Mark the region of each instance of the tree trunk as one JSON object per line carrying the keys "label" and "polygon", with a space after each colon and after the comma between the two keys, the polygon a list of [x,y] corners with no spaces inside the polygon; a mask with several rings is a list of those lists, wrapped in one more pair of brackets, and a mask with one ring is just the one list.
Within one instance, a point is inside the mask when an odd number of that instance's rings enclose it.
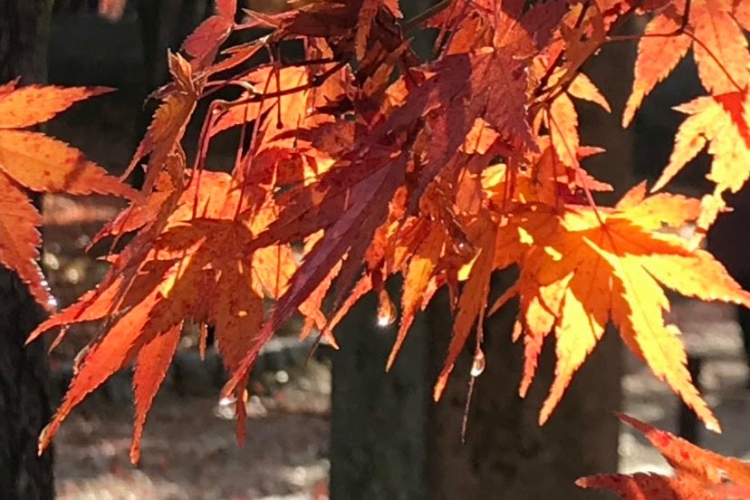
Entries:
{"label": "tree trunk", "polygon": [[332,443],[330,455],[331,465],[330,491],[332,500],[429,500],[425,488],[427,428],[426,424],[431,407],[429,396],[430,380],[427,368],[429,349],[429,331],[424,325],[424,316],[418,316],[396,362],[389,373],[385,373],[385,364],[395,339],[398,322],[385,329],[376,325],[376,301],[373,294],[368,294],[342,322],[336,332],[342,350],[333,354],[331,435]]}
{"label": "tree trunk", "polygon": [[[43,318],[43,313],[15,274],[0,265],[0,497],[4,500],[44,500],[54,498],[52,453],[49,449],[41,457],[37,455],[37,437],[50,418],[48,366],[45,345],[39,341],[27,347],[23,345],[28,335]],[[22,84],[42,82],[46,76],[46,41],[52,2],[48,0],[0,0],[0,82],[4,83],[19,76]]]}
{"label": "tree trunk", "polygon": [[36,342],[26,347],[24,341],[28,335],[41,321],[43,314],[15,274],[2,267],[0,271],[0,416],[0,497],[4,500],[45,500],[54,498],[53,457],[49,448],[40,458],[37,453],[37,441],[39,434],[51,417],[49,402],[48,367],[44,342]]}

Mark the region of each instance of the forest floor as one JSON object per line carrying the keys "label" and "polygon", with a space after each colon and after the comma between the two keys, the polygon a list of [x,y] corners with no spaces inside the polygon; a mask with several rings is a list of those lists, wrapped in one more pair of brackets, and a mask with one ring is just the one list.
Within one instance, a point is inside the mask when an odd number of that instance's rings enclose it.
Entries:
{"label": "forest floor", "polygon": [[272,500],[322,500],[328,498],[328,396],[323,393],[287,389],[281,402],[269,404],[268,400],[252,404],[246,446],[239,449],[234,439],[234,423],[218,406],[215,398],[203,397],[181,398],[167,390],[157,399],[151,411],[142,445],[142,460],[137,468],[130,465],[128,458],[132,428],[132,411],[126,404],[89,404],[66,422],[55,441],[58,500]]}

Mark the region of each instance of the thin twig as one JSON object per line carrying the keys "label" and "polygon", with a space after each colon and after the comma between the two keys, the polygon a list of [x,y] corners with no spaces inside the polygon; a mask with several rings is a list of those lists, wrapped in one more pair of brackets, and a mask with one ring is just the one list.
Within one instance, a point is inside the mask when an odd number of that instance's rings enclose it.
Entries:
{"label": "thin twig", "polygon": [[450,4],[452,0],[443,0],[406,21],[403,24],[402,28],[405,33],[410,31],[416,28],[428,19],[438,14],[447,8]]}

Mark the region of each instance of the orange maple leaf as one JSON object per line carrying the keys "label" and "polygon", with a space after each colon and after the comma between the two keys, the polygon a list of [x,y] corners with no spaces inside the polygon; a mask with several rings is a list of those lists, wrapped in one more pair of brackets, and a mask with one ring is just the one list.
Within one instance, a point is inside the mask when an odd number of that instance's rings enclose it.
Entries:
{"label": "orange maple leaf", "polygon": [[[552,99],[544,116],[545,124],[557,156],[564,167],[580,170],[578,160],[580,145],[580,139],[578,129],[578,113],[572,101],[571,96],[594,103],[600,106],[606,111],[610,111],[609,103],[599,90],[585,74],[581,73],[570,81],[567,91],[560,93]],[[563,77],[563,72],[556,72],[549,82],[552,87]]]}
{"label": "orange maple leaf", "polygon": [[[487,305],[487,299],[490,289],[490,279],[493,267],[497,227],[489,218],[481,218],[476,221],[477,231],[482,235],[478,239],[478,252],[458,301],[458,311],[454,325],[452,336],[445,365],[435,386],[434,393],[434,399],[439,399],[456,362],[477,320],[482,321]],[[481,329],[481,324],[477,327]]]}
{"label": "orange maple leaf", "polygon": [[434,278],[434,272],[442,253],[443,247],[447,242],[447,235],[442,226],[430,223],[427,233],[419,243],[408,263],[404,278],[402,301],[401,321],[396,339],[387,363],[387,369],[391,367],[413,321],[418,309],[424,309],[428,303],[427,290]]}
{"label": "orange maple leaf", "polygon": [[656,447],[674,469],[676,477],[669,477],[640,473],[631,475],[611,474],[585,477],[577,480],[576,484],[583,488],[608,489],[617,492],[624,500],[652,500],[660,498],[677,498],[689,500],[723,500],[729,498],[747,498],[750,491],[750,465],[734,458],[729,458],[710,452],[665,431],[659,430],[630,416],[619,414],[620,419],[642,432],[655,448]]}
{"label": "orange maple leaf", "polygon": [[164,100],[156,111],[145,135],[139,144],[129,164],[123,177],[128,175],[146,155],[150,155],[146,169],[146,177],[143,189],[146,193],[150,192],[155,182],[170,156],[180,147],[180,143],[205,82],[205,77],[199,74],[194,76],[192,67],[181,55],[170,54],[168,59],[170,72],[174,81],[160,90],[157,95]]}
{"label": "orange maple leaf", "polygon": [[[686,2],[669,2],[653,18],[646,27],[645,34],[639,43],[633,90],[626,106],[622,123],[627,126],[644,99],[658,83],[666,78],[692,47],[701,82],[710,93],[715,95],[745,90],[750,82],[750,54],[747,49],[747,41],[741,29],[742,23],[748,23],[739,15],[733,14],[732,2],[721,0],[696,0],[690,3],[690,12],[685,12]],[[743,10],[742,2],[738,2],[737,11]]]}
{"label": "orange maple leaf", "polygon": [[237,6],[235,0],[218,0],[216,4],[216,14],[203,21],[185,40],[182,45],[182,49],[193,58],[191,62],[194,70],[200,70],[212,63],[216,56],[220,47],[229,37],[234,26],[234,18]]}
{"label": "orange maple leaf", "polygon": [[34,85],[18,88],[16,80],[0,87],[0,188],[3,194],[0,222],[0,263],[17,272],[22,281],[28,285],[32,294],[38,303],[49,310],[54,302],[48,291],[38,264],[40,238],[38,228],[41,224],[41,217],[29,198],[26,190],[42,193],[63,193],[81,195],[96,193],[135,198],[136,192],[107,174],[105,170],[84,158],[83,153],[61,141],[35,131],[22,130],[45,122],[79,101],[108,92],[107,88],[66,88]]}
{"label": "orange maple leaf", "polygon": [[[228,174],[207,172],[194,177],[157,237],[144,243],[147,251],[139,253],[122,253],[112,269],[121,269],[127,259],[135,270],[131,277],[111,271],[100,288],[85,295],[75,304],[41,324],[30,336],[29,342],[51,328],[89,321],[112,319],[105,335],[86,352],[62,404],[40,440],[40,449],[46,447],[62,422],[74,407],[118,370],[137,358],[133,383],[136,397],[136,425],[131,453],[134,463],[139,460],[139,442],[147,412],[169,365],[185,319],[215,325],[220,353],[229,371],[236,372],[248,351],[261,341],[257,334],[264,317],[263,301],[266,294],[277,296],[285,290],[287,279],[298,265],[289,246],[269,247],[255,252],[249,251],[253,233],[262,231],[269,220],[260,218],[252,224],[235,220],[240,192]],[[238,439],[243,440],[245,428],[243,404],[238,404]],[[244,383],[233,395],[241,402],[245,396]]]}

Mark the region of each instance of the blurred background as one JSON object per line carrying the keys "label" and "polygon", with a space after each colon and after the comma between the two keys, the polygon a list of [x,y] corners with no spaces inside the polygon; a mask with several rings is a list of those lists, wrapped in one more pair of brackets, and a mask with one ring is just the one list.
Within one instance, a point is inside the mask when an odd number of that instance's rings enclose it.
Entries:
{"label": "blurred background", "polygon": [[[458,419],[465,402],[468,367],[440,406],[449,410],[433,410],[427,394],[443,351],[433,319],[421,318],[391,378],[381,373],[394,335],[392,329],[377,330],[373,304],[367,302],[341,330],[342,353],[323,352],[309,359],[310,344],[298,343],[292,326],[266,347],[253,375],[248,440],[244,450],[235,445],[232,405],[217,399],[224,376],[220,362],[213,352],[202,362],[197,353],[195,335],[187,331],[172,369],[150,413],[143,441],[142,464],[133,468],[127,459],[133,422],[129,373],[119,373],[68,419],[56,439],[56,485],[60,500],[129,499],[182,500],[283,500],[435,499],[443,496],[433,488],[438,474],[447,499],[452,487],[466,493],[451,498],[545,498],[540,490],[525,494],[519,485],[541,470],[558,469],[558,454],[570,461],[569,447],[544,451],[551,434],[573,440],[593,428],[607,439],[586,435],[594,470],[669,472],[667,465],[637,435],[619,426],[610,413],[619,407],[632,416],[683,435],[719,453],[750,459],[750,395],[745,351],[735,308],[675,298],[671,319],[682,328],[691,356],[691,367],[725,429],[720,437],[701,429],[665,385],[657,381],[615,341],[597,349],[590,365],[573,384],[567,401],[547,428],[540,432],[533,427],[539,400],[522,403],[514,395],[518,376],[492,370],[493,352],[504,351],[493,361],[500,366],[508,356],[520,357],[519,349],[500,342],[487,348],[488,370],[480,379],[469,419],[468,445],[460,447]],[[50,35],[48,82],[63,85],[106,85],[118,91],[77,106],[52,122],[47,132],[72,144],[113,173],[121,173],[143,131],[145,97],[165,76],[155,65],[188,34],[208,8],[204,2],[165,0],[183,14],[144,27],[144,12],[131,1],[116,21],[98,15],[96,1],[56,0]],[[84,252],[95,232],[123,206],[121,201],[104,197],[45,196],[43,265],[61,307],[69,304],[101,279],[106,268]],[[626,165],[615,174],[620,179],[655,178],[667,160],[680,115],[669,108],[701,92],[689,60],[649,98],[634,128],[614,147]],[[51,357],[54,397],[60,399],[72,374],[72,360],[94,332],[79,327]],[[591,73],[612,78],[620,65],[632,67],[633,46],[603,54]],[[675,189],[696,195],[703,191],[707,158],[699,158],[688,174],[677,180]],[[741,248],[736,226],[712,243],[716,248]],[[595,493],[555,490],[555,474],[547,474],[556,498],[597,498]],[[227,168],[233,156],[230,139],[226,150],[212,156],[213,168]],[[496,447],[511,443],[515,453],[501,458],[474,442]],[[623,99],[629,89],[626,75],[620,88],[605,89],[613,103]],[[253,8],[276,10],[283,2],[258,2]],[[742,266],[728,263],[740,279]],[[514,460],[532,472],[515,471]],[[506,427],[511,437],[493,429]],[[380,441],[392,451],[378,451]],[[445,438],[430,437],[440,429]],[[595,128],[606,119],[597,115]],[[544,383],[536,382],[543,398]],[[505,487],[505,496],[492,496]],[[565,471],[574,477],[580,470]]]}

